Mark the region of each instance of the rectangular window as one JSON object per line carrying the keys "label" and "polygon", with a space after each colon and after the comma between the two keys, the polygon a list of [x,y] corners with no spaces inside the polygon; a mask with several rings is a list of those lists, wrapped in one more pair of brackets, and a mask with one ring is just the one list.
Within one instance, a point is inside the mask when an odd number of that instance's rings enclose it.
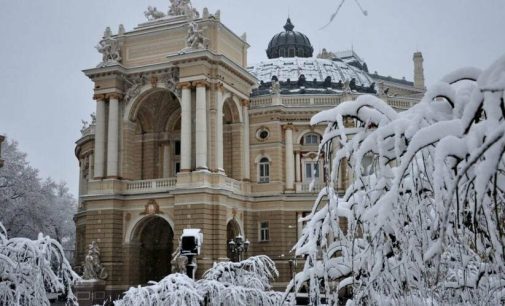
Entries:
{"label": "rectangular window", "polygon": [[264,222],[260,222],[260,231],[259,235],[260,241],[269,241],[269,222],[265,221]]}
{"label": "rectangular window", "polygon": [[176,162],[175,165],[175,172],[176,174],[180,172],[180,162]]}
{"label": "rectangular window", "polygon": [[319,178],[319,164],[316,162],[307,162],[305,165],[305,177],[308,179]]}
{"label": "rectangular window", "polygon": [[269,181],[269,163],[267,162],[261,162],[259,166],[259,171],[260,173],[259,178],[259,182],[262,183],[268,183]]}
{"label": "rectangular window", "polygon": [[181,142],[179,141],[175,141],[175,154],[176,156],[180,156],[181,154]]}

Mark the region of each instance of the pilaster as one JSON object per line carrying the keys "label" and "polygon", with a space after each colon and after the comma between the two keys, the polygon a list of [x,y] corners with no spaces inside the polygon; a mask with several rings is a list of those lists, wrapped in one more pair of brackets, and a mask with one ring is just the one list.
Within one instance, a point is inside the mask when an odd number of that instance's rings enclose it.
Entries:
{"label": "pilaster", "polygon": [[288,191],[294,191],[294,163],[293,140],[293,130],[294,128],[292,124],[287,125],[283,126],[285,134],[285,172],[286,182],[285,189]]}
{"label": "pilaster", "polygon": [[249,126],[249,116],[248,112],[249,106],[249,100],[244,99],[242,102],[243,124],[244,131],[243,132],[243,166],[242,164],[243,170],[243,179],[249,182],[250,178],[250,149]]}
{"label": "pilaster", "polygon": [[224,150],[223,145],[224,147],[223,140],[223,105],[224,101],[223,100],[224,86],[220,83],[217,89],[216,113],[216,168],[219,173],[224,173],[223,150]]}
{"label": "pilaster", "polygon": [[94,175],[95,179],[99,179],[105,177],[105,159],[106,137],[105,135],[106,131],[106,112],[105,95],[97,94],[93,98],[96,102],[96,116],[95,139],[95,150],[94,148],[95,156],[95,160]]}

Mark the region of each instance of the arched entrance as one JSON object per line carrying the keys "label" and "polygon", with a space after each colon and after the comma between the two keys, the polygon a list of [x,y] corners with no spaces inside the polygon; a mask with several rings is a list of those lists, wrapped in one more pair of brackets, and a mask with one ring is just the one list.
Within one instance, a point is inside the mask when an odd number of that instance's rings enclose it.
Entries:
{"label": "arched entrance", "polygon": [[148,281],[158,281],[171,273],[171,256],[173,252],[173,230],[167,221],[160,217],[156,216],[145,218],[137,227],[134,234],[134,243],[138,246],[137,250],[138,258],[137,264],[138,278],[138,284],[147,284]]}
{"label": "arched entrance", "polygon": [[228,222],[227,227],[227,243],[226,247],[227,251],[227,257],[232,261],[238,261],[238,257],[230,251],[229,246],[228,248],[228,243],[236,237],[241,234],[240,227],[238,223],[235,219],[233,219]]}

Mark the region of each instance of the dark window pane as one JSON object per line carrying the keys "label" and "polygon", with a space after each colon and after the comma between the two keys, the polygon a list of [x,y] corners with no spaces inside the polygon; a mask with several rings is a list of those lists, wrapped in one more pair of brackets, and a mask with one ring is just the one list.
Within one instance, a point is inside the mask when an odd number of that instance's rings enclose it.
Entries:
{"label": "dark window pane", "polygon": [[175,154],[176,156],[180,156],[181,154],[181,142],[179,141],[175,141]]}

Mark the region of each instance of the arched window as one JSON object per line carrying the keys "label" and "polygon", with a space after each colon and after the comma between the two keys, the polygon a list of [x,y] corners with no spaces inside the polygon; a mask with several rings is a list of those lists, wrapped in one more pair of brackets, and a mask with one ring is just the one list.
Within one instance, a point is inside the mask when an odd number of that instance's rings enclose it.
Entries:
{"label": "arched window", "polygon": [[308,133],[310,134],[306,134],[303,139],[303,145],[318,145],[319,143],[320,137],[318,134],[312,133]]}
{"label": "arched window", "polygon": [[270,162],[268,158],[264,157],[262,158],[261,158],[258,165],[259,167],[258,174],[259,172],[258,182],[261,183],[268,183],[270,180],[270,173],[269,175],[270,169]]}

